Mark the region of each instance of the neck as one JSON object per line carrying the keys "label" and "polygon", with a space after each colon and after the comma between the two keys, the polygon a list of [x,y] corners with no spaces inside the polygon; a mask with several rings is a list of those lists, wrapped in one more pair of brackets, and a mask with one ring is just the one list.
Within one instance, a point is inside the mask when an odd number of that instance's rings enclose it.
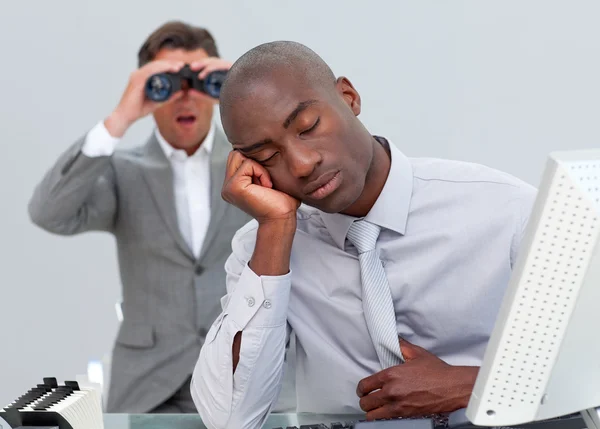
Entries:
{"label": "neck", "polygon": [[373,157],[365,179],[365,185],[363,191],[360,196],[352,205],[341,213],[355,217],[363,217],[367,215],[379,197],[386,182],[391,166],[391,157],[389,151],[389,147],[386,147],[373,137]]}

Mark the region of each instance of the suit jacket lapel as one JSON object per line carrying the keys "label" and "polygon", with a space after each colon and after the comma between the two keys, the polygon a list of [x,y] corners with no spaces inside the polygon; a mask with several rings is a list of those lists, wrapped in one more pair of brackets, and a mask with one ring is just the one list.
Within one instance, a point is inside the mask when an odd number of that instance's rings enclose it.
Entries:
{"label": "suit jacket lapel", "polygon": [[229,204],[222,199],[221,193],[225,174],[228,155],[232,148],[223,132],[217,125],[215,133],[215,139],[211,156],[211,171],[210,175],[211,185],[211,216],[206,236],[200,254],[199,259],[201,262],[209,249],[217,234]]}
{"label": "suit jacket lapel", "polygon": [[143,175],[152,193],[154,201],[162,218],[182,251],[191,259],[195,259],[191,250],[181,234],[179,229],[174,197],[173,172],[170,164],[153,133],[145,147]]}

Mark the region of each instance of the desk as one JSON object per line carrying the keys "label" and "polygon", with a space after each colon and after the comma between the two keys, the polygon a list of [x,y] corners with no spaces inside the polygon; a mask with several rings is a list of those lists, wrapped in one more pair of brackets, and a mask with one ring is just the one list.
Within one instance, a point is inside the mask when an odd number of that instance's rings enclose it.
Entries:
{"label": "desk", "polygon": [[[104,414],[104,429],[207,429],[198,415],[189,414]],[[270,429],[278,427],[297,426],[314,423],[325,423],[328,425],[333,422],[354,421],[364,419],[364,415],[328,415],[306,414],[271,414],[268,418],[266,423],[263,429]]]}
{"label": "desk", "polygon": [[[207,429],[198,415],[190,414],[169,415],[165,414],[104,414],[104,429]],[[329,425],[333,422],[354,421],[364,419],[362,415],[328,415],[306,414],[272,414],[267,420],[264,429],[272,429],[278,427],[299,426],[303,424],[322,423]],[[587,427],[580,416],[549,422],[539,422],[520,426],[520,428],[535,429],[583,429]]]}

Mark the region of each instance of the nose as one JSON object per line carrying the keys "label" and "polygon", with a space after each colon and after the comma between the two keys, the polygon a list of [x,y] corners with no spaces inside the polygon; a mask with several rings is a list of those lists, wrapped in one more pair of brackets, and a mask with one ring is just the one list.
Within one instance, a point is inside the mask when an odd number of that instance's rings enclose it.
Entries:
{"label": "nose", "polygon": [[188,79],[182,79],[181,81],[182,99],[187,99],[191,96],[191,92],[192,86]]}
{"label": "nose", "polygon": [[181,89],[182,93],[181,98],[180,100],[184,101],[190,99],[191,97],[191,91],[192,87],[188,81],[184,79],[181,83]]}
{"label": "nose", "polygon": [[313,147],[311,145],[296,141],[293,144],[288,152],[288,168],[293,176],[299,179],[309,177],[315,169],[322,161],[321,154]]}

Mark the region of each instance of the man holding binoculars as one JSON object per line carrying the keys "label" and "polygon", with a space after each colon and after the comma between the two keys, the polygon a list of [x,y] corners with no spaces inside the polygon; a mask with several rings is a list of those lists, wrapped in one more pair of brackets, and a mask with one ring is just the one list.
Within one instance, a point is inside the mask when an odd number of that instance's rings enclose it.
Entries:
{"label": "man holding binoculars", "polygon": [[[217,101],[220,79],[230,67],[230,62],[219,58],[215,41],[207,30],[179,22],[169,22],[154,31],[143,44],[138,53],[139,68],[131,74],[128,84],[117,106],[111,114],[79,139],[62,155],[36,188],[29,205],[31,220],[42,228],[56,234],[71,235],[88,231],[105,231],[114,234],[117,244],[123,295],[122,311],[123,318],[113,351],[107,411],[136,413],[157,412],[169,413],[196,412],[189,390],[190,378],[208,329],[221,311],[220,298],[226,294],[224,264],[231,251],[231,241],[234,233],[250,219],[246,214],[222,200],[221,191],[230,146],[224,134],[213,122],[213,109]],[[118,142],[132,124],[152,112],[157,128],[144,145],[130,150],[115,150]]]}

